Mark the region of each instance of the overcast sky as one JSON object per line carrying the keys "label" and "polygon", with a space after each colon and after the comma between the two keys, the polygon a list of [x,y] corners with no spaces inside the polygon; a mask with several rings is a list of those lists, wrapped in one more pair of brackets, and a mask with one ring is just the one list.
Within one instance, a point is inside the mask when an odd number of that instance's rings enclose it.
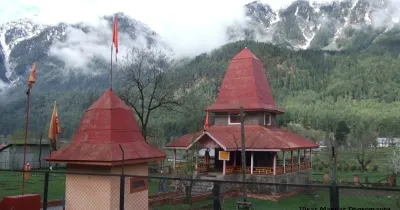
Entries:
{"label": "overcast sky", "polygon": [[[159,25],[168,23],[181,25],[193,21],[197,23],[205,23],[209,21],[229,18],[245,4],[253,0],[167,0],[169,1],[161,0],[154,1],[148,0],[91,0],[0,0],[0,24],[15,19],[28,16],[34,14],[39,14],[42,20],[52,23],[60,21],[74,22],[79,21],[93,19],[101,15],[122,11],[137,19],[146,23],[155,28]],[[286,4],[293,0],[271,0],[267,2],[273,7],[277,8]],[[190,16],[190,18],[184,18],[181,16]]]}
{"label": "overcast sky", "polygon": [[[225,33],[226,26],[230,25],[235,21],[244,20],[243,5],[255,0],[152,0],[62,0],[0,0],[0,24],[13,20],[25,17],[32,18],[39,22],[49,24],[55,24],[61,22],[74,23],[82,21],[95,23],[100,16],[112,14],[116,12],[123,12],[131,17],[144,23],[163,37],[170,46],[171,44],[176,54],[192,56],[202,52],[211,50],[223,44],[226,38]],[[268,3],[275,9],[288,5],[293,0],[268,0]],[[260,2],[267,2],[266,0]]]}

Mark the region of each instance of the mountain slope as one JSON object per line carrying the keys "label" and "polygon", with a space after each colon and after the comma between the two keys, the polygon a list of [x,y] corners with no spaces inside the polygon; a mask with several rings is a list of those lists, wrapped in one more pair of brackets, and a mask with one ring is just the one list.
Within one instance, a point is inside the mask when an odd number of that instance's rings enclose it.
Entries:
{"label": "mountain slope", "polygon": [[[108,79],[106,75],[108,67],[105,57],[109,56],[109,41],[113,20],[113,16],[105,16],[100,19],[101,24],[97,25],[89,25],[84,23],[72,24],[61,23],[56,25],[39,25],[30,20],[24,19],[8,23],[0,27],[0,47],[2,53],[0,55],[0,79],[5,83],[13,84],[19,86],[24,84],[20,81],[25,81],[28,75],[28,71],[34,61],[38,61],[38,78],[45,82],[38,83],[37,88],[44,90],[48,89],[49,84],[57,85],[57,87],[52,86],[52,88],[59,89],[81,88],[88,87],[88,83],[83,86],[79,78],[84,79],[92,78],[95,84],[108,84],[103,82]],[[119,28],[122,45],[126,43],[141,44],[151,44],[156,43],[159,39],[158,35],[142,23],[120,13],[119,15]],[[98,85],[98,87],[106,87],[103,85]]]}
{"label": "mountain slope", "polygon": [[[238,24],[230,26],[227,31],[228,37],[232,40],[245,39],[262,41],[266,41],[293,49],[315,49],[338,50],[363,50],[370,46],[375,39],[379,36],[389,34],[393,27],[399,25],[400,9],[389,0],[352,0],[334,1],[327,3],[310,3],[309,1],[299,0],[293,2],[287,7],[276,11],[272,10],[270,6],[257,1],[245,5],[246,14],[248,21],[243,24]],[[365,42],[359,42],[360,39],[365,39]]]}

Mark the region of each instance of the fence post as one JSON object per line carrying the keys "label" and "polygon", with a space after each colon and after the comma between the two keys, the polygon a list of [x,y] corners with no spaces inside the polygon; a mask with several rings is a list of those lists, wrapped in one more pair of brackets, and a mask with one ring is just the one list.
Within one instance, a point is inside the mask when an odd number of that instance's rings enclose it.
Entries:
{"label": "fence post", "polygon": [[213,201],[213,210],[221,210],[220,197],[220,190],[219,183],[213,182],[213,187],[212,191],[214,203]]}
{"label": "fence post", "polygon": [[124,199],[125,195],[124,197],[125,191],[125,176],[122,174],[120,177],[120,210],[124,210]]}
{"label": "fence post", "polygon": [[47,210],[48,194],[48,190],[49,176],[49,172],[46,172],[45,175],[44,184],[44,188],[43,203],[43,210]]}
{"label": "fence post", "polygon": [[334,185],[331,185],[329,189],[330,189],[330,208],[333,209],[339,209],[339,190],[338,186]]}

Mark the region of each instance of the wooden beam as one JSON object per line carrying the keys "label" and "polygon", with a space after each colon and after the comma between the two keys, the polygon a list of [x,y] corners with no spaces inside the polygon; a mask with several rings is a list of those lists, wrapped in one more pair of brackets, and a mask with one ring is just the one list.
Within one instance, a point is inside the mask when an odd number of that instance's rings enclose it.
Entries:
{"label": "wooden beam", "polygon": [[285,151],[283,151],[283,170],[285,174],[286,172],[286,166],[285,155]]}
{"label": "wooden beam", "polygon": [[173,169],[176,169],[176,149],[173,150],[173,156],[174,154],[173,159]]}
{"label": "wooden beam", "polygon": [[276,175],[276,166],[277,154],[275,151],[274,155],[273,164],[273,175]]}
{"label": "wooden beam", "polygon": [[253,174],[254,162],[254,152],[251,152],[251,174]]}

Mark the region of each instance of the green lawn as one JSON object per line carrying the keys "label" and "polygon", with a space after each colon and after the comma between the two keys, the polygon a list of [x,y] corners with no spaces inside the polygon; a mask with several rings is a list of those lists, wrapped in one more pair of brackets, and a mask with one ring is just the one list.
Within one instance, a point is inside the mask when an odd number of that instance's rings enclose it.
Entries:
{"label": "green lawn", "polygon": [[[365,183],[366,177],[370,183],[375,183],[383,180],[388,177],[391,173],[389,161],[391,156],[393,153],[393,148],[385,148],[369,149],[365,149],[365,158],[371,157],[371,163],[367,165],[367,171],[362,171],[357,159],[357,153],[360,153],[360,150],[349,149],[345,149],[337,148],[337,178],[338,182],[353,182],[353,178],[355,174],[359,175],[361,183]],[[331,151],[325,148],[320,152],[314,154],[312,159],[313,163],[313,172],[312,181],[323,181],[323,174],[326,172],[330,174],[330,178],[332,175],[332,168]]]}
{"label": "green lawn", "polygon": [[[5,196],[20,195],[22,192],[22,173],[16,172],[10,172],[0,171],[0,199]],[[65,175],[51,174],[49,178],[48,198],[49,200],[56,199],[60,199],[64,195],[65,183]],[[44,173],[31,173],[30,180],[25,180],[24,185],[24,194],[41,194],[43,197],[44,187]]]}
{"label": "green lawn", "polygon": [[[0,171],[0,200],[5,196],[21,195],[22,190],[22,173],[16,172],[12,172]],[[65,175],[61,174],[50,174],[49,178],[48,197],[49,200],[55,200],[60,199],[64,196],[65,192]],[[31,173],[30,180],[25,180],[24,189],[24,194],[41,194],[43,197],[44,187],[44,173]],[[156,194],[159,188],[159,180],[149,180],[149,195]],[[166,181],[168,186],[172,181]],[[170,188],[167,190],[171,190]]]}
{"label": "green lawn", "polygon": [[[286,198],[278,202],[249,198],[248,201],[251,202],[255,210],[274,209],[278,210],[281,209],[299,209],[299,207],[313,207],[319,209],[322,207],[329,207],[330,204],[329,199],[329,194],[328,190],[320,190],[309,194],[304,194],[287,198]],[[364,208],[368,207],[369,208],[373,207],[380,208],[384,207],[394,209],[400,209],[399,197],[400,193],[395,193],[381,192],[375,193],[373,192],[368,194],[363,191],[352,192],[352,191],[347,190],[341,193],[339,203],[341,208],[346,207],[348,210],[348,207]],[[152,210],[165,210],[186,209],[211,209],[210,206],[214,202],[210,199],[206,199],[193,204],[192,208],[191,208],[186,204],[159,206],[152,207]],[[241,200],[241,198],[230,198],[221,201],[222,209],[227,210],[236,209],[236,201]]]}

